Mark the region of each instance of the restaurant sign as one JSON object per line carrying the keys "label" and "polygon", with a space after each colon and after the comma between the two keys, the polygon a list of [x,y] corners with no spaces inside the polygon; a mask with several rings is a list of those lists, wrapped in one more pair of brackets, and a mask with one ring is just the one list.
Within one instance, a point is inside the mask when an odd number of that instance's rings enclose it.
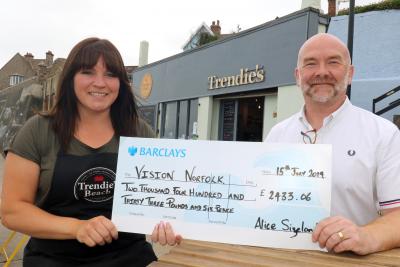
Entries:
{"label": "restaurant sign", "polygon": [[263,82],[265,79],[265,75],[264,66],[256,65],[255,69],[241,68],[239,74],[220,77],[213,75],[208,77],[208,89],[211,90],[235,86],[239,86],[249,84]]}

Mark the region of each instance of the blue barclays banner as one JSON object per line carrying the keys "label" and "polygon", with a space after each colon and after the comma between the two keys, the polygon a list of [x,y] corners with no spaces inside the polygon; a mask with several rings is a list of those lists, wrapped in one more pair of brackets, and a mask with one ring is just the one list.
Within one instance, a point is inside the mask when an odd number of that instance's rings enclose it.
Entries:
{"label": "blue barclays banner", "polygon": [[278,144],[251,142],[235,142],[138,138],[121,137],[114,194],[112,219],[119,231],[151,234],[155,225],[161,221],[170,222],[176,232],[188,239],[257,246],[302,249],[321,249],[311,241],[311,233],[320,220],[330,215],[332,150],[330,145]]}

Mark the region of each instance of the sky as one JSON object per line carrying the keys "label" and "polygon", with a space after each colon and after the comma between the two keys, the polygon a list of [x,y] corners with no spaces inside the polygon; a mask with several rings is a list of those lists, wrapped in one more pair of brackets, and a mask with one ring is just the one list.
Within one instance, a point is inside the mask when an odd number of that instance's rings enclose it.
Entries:
{"label": "sky", "polygon": [[[45,53],[49,50],[53,52],[55,58],[66,58],[69,52],[76,43],[85,38],[94,36],[110,40],[119,50],[123,58],[125,65],[138,65],[140,41],[145,40],[149,42],[149,63],[154,62],[181,52],[183,46],[189,38],[203,22],[210,26],[212,21],[220,20],[221,33],[231,33],[240,29],[245,30],[291,13],[300,10],[302,0],[202,0],[198,1],[186,0],[112,0],[3,0],[0,7],[0,68],[5,65],[17,52],[24,56],[29,51],[36,58],[45,58]],[[380,1],[382,0],[355,0],[356,6]],[[328,0],[321,0],[321,8],[326,13]],[[348,7],[348,3],[342,3],[339,8]]]}

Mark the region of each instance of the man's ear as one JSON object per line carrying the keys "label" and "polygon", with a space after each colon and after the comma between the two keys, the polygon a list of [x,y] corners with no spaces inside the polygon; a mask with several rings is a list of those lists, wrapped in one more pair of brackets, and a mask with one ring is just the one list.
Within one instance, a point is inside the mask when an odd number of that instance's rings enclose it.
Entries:
{"label": "man's ear", "polygon": [[353,78],[354,72],[354,66],[352,65],[349,66],[348,75],[348,85],[351,84]]}
{"label": "man's ear", "polygon": [[299,79],[300,81],[299,77],[300,73],[299,75],[299,69],[296,67],[294,71],[294,76],[296,80],[296,85],[299,86],[300,86],[300,84]]}

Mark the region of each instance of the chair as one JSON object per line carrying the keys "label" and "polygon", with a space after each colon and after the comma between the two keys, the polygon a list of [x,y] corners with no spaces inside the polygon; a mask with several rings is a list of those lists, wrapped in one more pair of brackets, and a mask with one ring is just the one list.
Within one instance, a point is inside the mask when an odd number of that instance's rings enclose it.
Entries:
{"label": "chair", "polygon": [[16,255],[23,246],[27,240],[28,238],[28,236],[27,235],[23,235],[16,245],[12,250],[10,255],[8,255],[7,250],[8,250],[8,246],[11,241],[15,236],[18,233],[14,231],[11,231],[6,240],[0,245],[0,253],[3,254],[3,255],[6,260],[5,265],[4,263],[3,267],[8,267],[11,262]]}

